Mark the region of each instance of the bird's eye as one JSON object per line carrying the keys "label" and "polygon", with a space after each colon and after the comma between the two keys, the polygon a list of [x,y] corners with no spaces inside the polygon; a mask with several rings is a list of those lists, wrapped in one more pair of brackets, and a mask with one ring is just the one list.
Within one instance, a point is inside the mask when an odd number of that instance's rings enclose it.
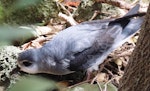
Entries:
{"label": "bird's eye", "polygon": [[26,67],[28,67],[32,65],[32,63],[30,62],[24,61],[26,62],[21,63]]}

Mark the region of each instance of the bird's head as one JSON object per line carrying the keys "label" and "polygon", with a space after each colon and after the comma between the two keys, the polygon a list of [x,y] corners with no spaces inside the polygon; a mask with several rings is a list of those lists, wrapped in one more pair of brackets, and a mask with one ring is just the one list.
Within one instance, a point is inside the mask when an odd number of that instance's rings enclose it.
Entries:
{"label": "bird's head", "polygon": [[23,52],[19,53],[18,60],[17,59],[18,65],[22,71],[29,73],[39,73],[38,60],[38,58],[36,54],[36,50],[34,49],[31,49],[27,50]]}
{"label": "bird's head", "polygon": [[43,50],[44,48],[43,49],[41,48],[37,49],[30,49],[20,53],[18,57],[18,65],[20,68],[20,70],[25,72],[33,74],[38,73],[52,73],[46,70],[48,70],[51,69],[50,71],[52,71],[52,69],[52,68],[56,66],[56,63],[53,59],[50,54],[52,53],[46,53],[48,52],[47,50]]}
{"label": "bird's head", "polygon": [[39,48],[41,49],[30,49],[20,53],[18,57],[18,65],[20,68],[20,70],[25,72],[33,74],[40,73],[46,73],[55,74],[57,75],[65,73],[62,69],[63,69],[60,64],[56,62],[57,61],[53,59],[55,58],[51,55],[49,55],[54,53],[52,53],[48,50],[44,48]]}

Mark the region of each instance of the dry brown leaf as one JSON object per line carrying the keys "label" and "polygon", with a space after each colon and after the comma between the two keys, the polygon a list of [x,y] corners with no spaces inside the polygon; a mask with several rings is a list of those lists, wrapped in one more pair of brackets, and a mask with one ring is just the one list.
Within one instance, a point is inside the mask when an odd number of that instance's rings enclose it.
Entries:
{"label": "dry brown leaf", "polygon": [[57,83],[59,86],[63,86],[68,87],[69,86],[69,82],[67,81],[61,81]]}
{"label": "dry brown leaf", "polygon": [[43,43],[43,42],[47,41],[44,39],[46,38],[42,36],[38,38],[29,42],[24,44],[23,46],[22,44],[22,49],[25,50],[27,49],[38,48],[42,47]]}
{"label": "dry brown leaf", "polygon": [[78,7],[81,1],[82,0],[63,0],[63,3],[68,6],[71,6]]}
{"label": "dry brown leaf", "polygon": [[122,62],[124,59],[125,58],[121,57],[117,59],[116,58],[114,62],[119,66],[123,65],[122,64]]}
{"label": "dry brown leaf", "polygon": [[53,30],[54,32],[56,29],[52,26],[48,25],[50,26],[36,26],[35,29],[39,36],[40,35],[44,35],[51,34]]}
{"label": "dry brown leaf", "polygon": [[98,82],[103,82],[107,81],[108,77],[109,76],[105,73],[99,73],[98,75],[97,73],[96,80]]}

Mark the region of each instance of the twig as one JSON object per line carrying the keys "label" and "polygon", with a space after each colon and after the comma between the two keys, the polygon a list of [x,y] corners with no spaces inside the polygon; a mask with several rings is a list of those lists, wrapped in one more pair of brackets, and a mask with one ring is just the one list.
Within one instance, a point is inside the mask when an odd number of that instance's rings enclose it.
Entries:
{"label": "twig", "polygon": [[22,48],[23,50],[27,49],[31,44],[33,42],[29,42],[24,44],[23,43]]}
{"label": "twig", "polygon": [[77,25],[78,23],[74,20],[73,15],[68,11],[70,10],[68,10],[60,3],[58,3],[61,7],[68,15],[64,14],[60,12],[58,15],[58,16],[63,18],[67,21],[72,25]]}
{"label": "twig", "polygon": [[122,54],[117,55],[117,57],[119,57],[130,56],[131,54],[134,49],[135,48],[132,48],[128,50],[121,53]]}
{"label": "twig", "polygon": [[73,18],[71,14],[71,16],[67,16],[67,15],[60,12],[58,15],[58,16],[63,18],[67,21],[72,25],[77,25],[78,24]]}
{"label": "twig", "polygon": [[97,74],[92,80],[90,84],[93,84],[96,80],[98,76]]}
{"label": "twig", "polygon": [[114,76],[112,72],[111,71],[104,67],[105,70],[113,77]]}
{"label": "twig", "polygon": [[42,46],[39,44],[43,42],[47,40],[43,37],[38,37],[38,38],[30,42],[26,43],[23,45],[22,46],[23,50],[30,48],[28,47],[32,45],[33,47],[38,48]]}
{"label": "twig", "polygon": [[118,72],[119,70],[118,74],[121,75],[123,74],[123,71],[121,71],[121,66],[118,66]]}
{"label": "twig", "polygon": [[103,70],[105,65],[109,62],[109,60],[105,60],[101,65],[100,63],[100,67],[98,71],[99,73]]}
{"label": "twig", "polygon": [[106,3],[112,5],[114,5],[123,9],[127,9],[128,10],[132,8],[133,7],[124,1],[120,0],[96,0],[97,2],[102,3]]}
{"label": "twig", "polygon": [[111,82],[111,81],[115,79],[116,78],[113,78],[111,79],[107,82],[104,84],[104,91],[107,91],[107,84]]}
{"label": "twig", "polygon": [[33,26],[36,31],[36,33],[40,36],[46,35],[50,35],[51,33],[51,35],[55,33],[54,31],[58,29],[56,29],[52,26],[48,25],[50,26]]}
{"label": "twig", "polygon": [[65,12],[69,14],[71,17],[71,12],[70,14],[69,10],[66,9],[65,6],[58,2],[57,2]]}
{"label": "twig", "polygon": [[86,83],[92,80],[85,80],[85,81],[78,83],[68,87],[68,88],[72,88],[84,83]]}
{"label": "twig", "polygon": [[88,20],[91,21],[100,13],[100,12],[96,10],[96,12],[95,10],[93,16]]}
{"label": "twig", "polygon": [[99,82],[96,81],[100,90],[101,91],[103,91],[101,85],[100,86]]}

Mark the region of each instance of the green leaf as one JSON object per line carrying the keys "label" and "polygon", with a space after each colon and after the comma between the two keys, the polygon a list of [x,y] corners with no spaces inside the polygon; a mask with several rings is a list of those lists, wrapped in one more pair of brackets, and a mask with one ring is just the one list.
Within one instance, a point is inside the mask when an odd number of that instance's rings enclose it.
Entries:
{"label": "green leaf", "polygon": [[56,82],[54,82],[50,80],[45,79],[40,77],[32,76],[26,76],[28,77],[23,77],[15,84],[8,89],[8,91],[53,91],[58,89],[55,83]]}
{"label": "green leaf", "polygon": [[42,0],[18,0],[17,4],[16,2],[16,7],[19,8],[23,8],[29,6],[34,5],[40,1]]}
{"label": "green leaf", "polygon": [[[68,89],[64,91],[100,91],[100,90],[99,86],[103,89],[105,88],[104,84],[106,83],[101,83],[100,82],[98,87],[98,84],[93,84],[86,83],[79,85]],[[107,89],[106,87],[107,91],[117,91],[117,89],[113,84],[109,83],[107,85]]]}
{"label": "green leaf", "polygon": [[35,30],[32,28],[28,28],[30,27],[23,28],[12,26],[0,26],[0,44],[11,43],[15,41],[17,41],[22,42],[19,44],[22,44],[28,40],[28,39],[32,38],[37,37]]}

